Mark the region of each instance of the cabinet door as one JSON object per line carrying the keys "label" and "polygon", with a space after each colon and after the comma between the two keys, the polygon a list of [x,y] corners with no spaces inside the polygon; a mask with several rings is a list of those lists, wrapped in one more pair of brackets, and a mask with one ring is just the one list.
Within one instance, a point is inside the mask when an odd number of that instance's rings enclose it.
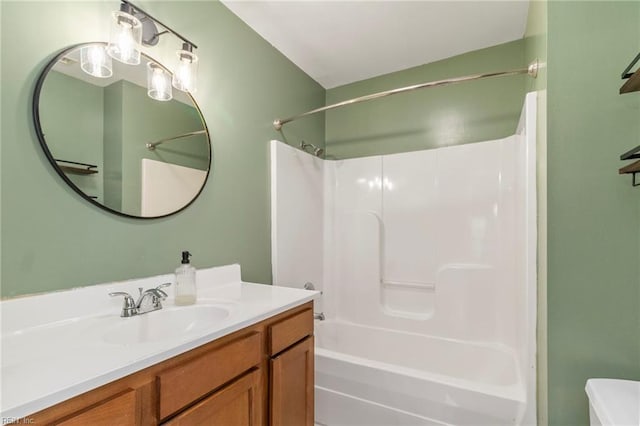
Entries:
{"label": "cabinet door", "polygon": [[168,426],[194,426],[198,425],[225,426],[260,426],[261,418],[260,404],[261,399],[259,370],[255,370],[221,389],[178,415],[164,424]]}
{"label": "cabinet door", "polygon": [[314,426],[314,341],[312,335],[294,346],[271,359],[271,379],[270,383],[271,411],[271,426]]}

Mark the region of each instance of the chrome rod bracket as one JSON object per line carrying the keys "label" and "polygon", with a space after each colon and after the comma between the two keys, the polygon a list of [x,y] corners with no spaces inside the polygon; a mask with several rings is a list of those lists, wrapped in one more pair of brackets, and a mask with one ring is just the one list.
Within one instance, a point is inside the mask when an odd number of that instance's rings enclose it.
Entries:
{"label": "chrome rod bracket", "polygon": [[538,59],[535,59],[534,61],[530,63],[527,69],[527,74],[533,78],[537,78],[539,70],[539,63]]}

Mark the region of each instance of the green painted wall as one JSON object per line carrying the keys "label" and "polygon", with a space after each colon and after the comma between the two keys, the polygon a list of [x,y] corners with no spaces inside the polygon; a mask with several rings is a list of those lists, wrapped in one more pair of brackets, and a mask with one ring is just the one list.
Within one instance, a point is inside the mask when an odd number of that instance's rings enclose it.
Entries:
{"label": "green painted wall", "polygon": [[[199,91],[195,94],[212,136],[213,156],[213,175],[198,200],[183,212],[165,219],[139,220],[115,216],[88,204],[63,183],[48,163],[38,144],[31,122],[31,96],[38,74],[56,52],[74,43],[107,39],[111,10],[117,8],[117,2],[42,2],[2,1],[1,6],[1,53],[2,99],[1,158],[2,296],[6,297],[171,272],[178,265],[180,250],[188,249],[194,253],[193,264],[199,268],[240,262],[246,281],[271,283],[268,148],[270,139],[324,139],[324,117],[320,115],[289,125],[284,134],[274,131],[271,123],[274,119],[324,105],[325,90],[289,61],[218,2],[142,1],[137,4],[191,39],[200,47]],[[160,44],[149,53],[162,62],[172,63],[179,42],[165,35]]]}
{"label": "green painted wall", "polygon": [[[526,76],[514,76],[495,79],[487,79],[438,88],[427,89],[393,96],[370,102],[340,108],[326,113],[326,158],[348,158],[410,151],[489,140],[508,136],[515,133],[524,100]],[[460,76],[520,68],[524,67],[524,40],[512,42],[475,51],[436,62],[335,88],[327,91],[327,104],[333,103],[364,95],[414,84]]]}
{"label": "green painted wall", "polygon": [[604,377],[640,379],[640,189],[631,187],[630,176],[619,176],[616,170],[624,164],[618,159],[620,154],[640,144],[640,92],[619,96],[620,73],[640,50],[640,1],[549,1],[548,6],[548,309],[548,387],[549,423],[553,425],[588,425],[588,402],[583,388],[588,377]]}
{"label": "green painted wall", "polygon": [[103,172],[104,188],[104,205],[114,210],[118,211],[122,211],[122,167],[123,103],[123,85],[119,83],[114,83],[104,88],[104,144],[103,148],[104,158]]}
{"label": "green painted wall", "polygon": [[[52,71],[48,76],[42,88],[40,98],[40,116],[43,132],[45,133],[49,150],[56,159],[87,163],[97,165],[97,170],[103,170],[103,148],[104,100],[103,89],[56,71]],[[87,195],[96,196],[101,202],[103,198],[103,180],[101,174],[81,175],[66,173],[70,180]]]}

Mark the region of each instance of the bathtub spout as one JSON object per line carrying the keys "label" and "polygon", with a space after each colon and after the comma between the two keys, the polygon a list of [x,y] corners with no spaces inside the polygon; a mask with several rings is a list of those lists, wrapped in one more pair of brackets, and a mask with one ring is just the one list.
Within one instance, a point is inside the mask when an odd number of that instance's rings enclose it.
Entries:
{"label": "bathtub spout", "polygon": [[314,320],[318,320],[323,321],[325,320],[325,316],[323,312],[319,312],[321,313],[314,313]]}

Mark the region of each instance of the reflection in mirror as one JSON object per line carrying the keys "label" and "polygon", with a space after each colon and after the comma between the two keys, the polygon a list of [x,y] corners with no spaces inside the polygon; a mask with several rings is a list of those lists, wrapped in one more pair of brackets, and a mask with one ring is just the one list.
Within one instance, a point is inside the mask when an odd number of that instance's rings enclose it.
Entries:
{"label": "reflection in mirror", "polygon": [[126,216],[149,218],[169,215],[186,207],[199,195],[208,177],[211,159],[209,136],[204,121],[196,103],[188,93],[173,89],[172,99],[163,101],[148,97],[147,76],[148,63],[158,66],[158,62],[143,54],[141,64],[134,66],[112,61],[112,73],[85,72],[81,67],[81,48],[92,45],[103,46],[103,43],[89,43],[70,48],[58,55],[44,70],[37,85],[34,100],[34,118],[36,130],[45,153],[56,170],[70,186],[86,199],[107,210]]}

